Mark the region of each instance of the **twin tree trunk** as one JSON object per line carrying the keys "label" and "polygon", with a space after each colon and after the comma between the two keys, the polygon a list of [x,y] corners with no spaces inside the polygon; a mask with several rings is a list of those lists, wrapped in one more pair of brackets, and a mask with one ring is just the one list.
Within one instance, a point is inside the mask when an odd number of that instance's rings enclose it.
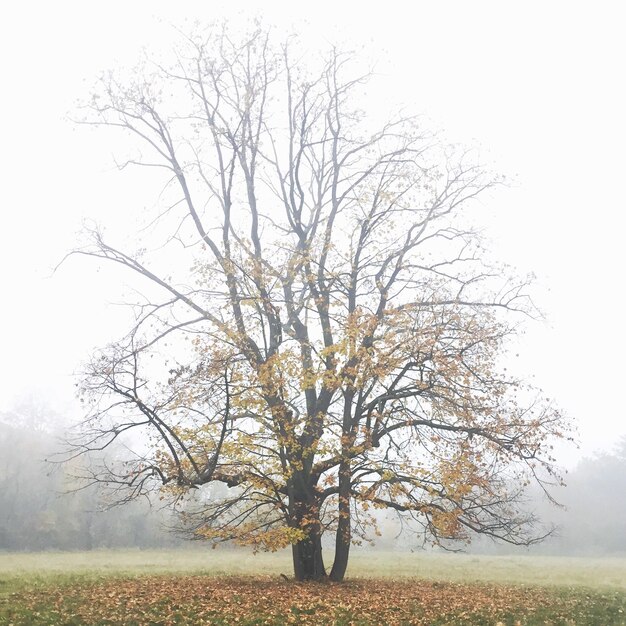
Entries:
{"label": "twin tree trunk", "polygon": [[[299,581],[321,580],[328,579],[339,583],[344,579],[348,562],[351,540],[350,502],[349,498],[350,480],[350,464],[346,462],[341,464],[339,472],[339,499],[337,529],[335,539],[335,552],[333,564],[330,574],[327,574],[322,553],[322,525],[319,514],[320,508],[314,486],[307,485],[306,490],[293,490],[290,507],[294,526],[303,530],[307,533],[306,537],[292,545],[293,566],[295,579]],[[302,487],[302,477],[298,476],[296,480]]]}
{"label": "twin tree trunk", "polygon": [[328,579],[340,583],[344,578],[348,562],[350,546],[350,520],[348,519],[343,524],[339,524],[335,541],[335,556],[331,572],[327,574],[323,558],[321,524],[316,522],[308,527],[308,533],[306,537],[292,546],[293,567],[295,579],[299,581],[316,581]]}

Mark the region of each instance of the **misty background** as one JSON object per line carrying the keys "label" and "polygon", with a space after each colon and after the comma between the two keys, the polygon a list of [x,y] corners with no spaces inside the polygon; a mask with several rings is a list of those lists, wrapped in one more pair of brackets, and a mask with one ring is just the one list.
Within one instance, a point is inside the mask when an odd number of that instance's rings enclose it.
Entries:
{"label": "misty background", "polygon": [[[622,332],[624,199],[621,188],[626,140],[626,91],[622,77],[626,51],[619,3],[535,2],[507,6],[499,2],[388,2],[381,6],[320,1],[314,14],[279,2],[263,2],[262,18],[280,30],[297,30],[305,40],[343,41],[373,61],[377,74],[367,109],[383,111],[391,100],[420,112],[451,141],[479,147],[485,161],[512,180],[485,207],[485,229],[495,256],[537,276],[534,298],[547,320],[529,324],[509,367],[544,389],[577,422],[579,446],[559,446],[556,457],[568,470],[567,487],[553,494],[566,508],[555,508],[541,493],[533,493],[529,508],[561,529],[545,543],[529,549],[538,554],[626,555],[626,428],[619,394],[625,375],[626,335]],[[158,201],[159,188],[148,177],[115,168],[115,156],[121,147],[110,137],[78,127],[71,121],[78,100],[86,98],[99,71],[120,65],[132,66],[144,46],[166,50],[179,34],[172,26],[220,18],[242,20],[259,10],[258,3],[241,1],[228,4],[191,1],[175,7],[162,1],[110,2],[101,12],[79,2],[24,2],[5,10],[0,25],[0,63],[6,95],[0,102],[3,145],[0,161],[4,181],[0,214],[0,274],[3,290],[0,330],[0,550],[85,549],[104,547],[169,547],[183,542],[164,529],[173,521],[156,503],[139,502],[111,510],[95,490],[78,488],[72,465],[49,464],[69,426],[82,416],[74,396],[75,374],[94,349],[121,335],[130,312],[120,305],[130,288],[117,275],[94,264],[71,262],[53,271],[65,254],[77,245],[83,223],[105,223],[111,232],[133,232]],[[385,548],[418,547],[420,541],[397,537],[398,524],[389,516],[375,545]],[[513,550],[479,540],[472,551]]]}
{"label": "misty background", "polygon": [[[177,523],[170,510],[159,503],[140,500],[112,508],[108,507],[106,495],[76,479],[81,472],[81,464],[89,463],[89,458],[82,457],[72,462],[60,464],[52,462],[61,445],[60,439],[65,435],[64,419],[40,401],[32,398],[10,411],[0,413],[0,550],[87,550],[103,548],[167,548],[184,546],[188,542],[170,529]],[[575,556],[626,556],[626,444],[626,437],[613,450],[580,460],[567,476],[567,487],[552,492],[562,506],[556,507],[538,490],[531,492],[527,506],[544,522],[558,525],[554,534],[543,542],[528,548],[495,543],[488,538],[478,537],[466,550],[476,553],[564,555]],[[424,547],[420,538],[403,531],[396,514],[388,512],[378,515],[382,535],[363,547],[388,550],[416,551]]]}

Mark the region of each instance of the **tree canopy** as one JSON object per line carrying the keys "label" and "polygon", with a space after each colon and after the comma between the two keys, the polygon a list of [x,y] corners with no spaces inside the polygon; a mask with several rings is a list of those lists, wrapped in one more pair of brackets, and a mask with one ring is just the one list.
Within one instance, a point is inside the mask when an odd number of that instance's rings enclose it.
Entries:
{"label": "tree canopy", "polygon": [[[344,578],[351,543],[371,531],[377,507],[396,510],[437,545],[468,538],[474,531],[513,543],[530,543],[541,537],[519,506],[528,480],[557,481],[549,443],[567,433],[567,422],[547,400],[499,366],[506,342],[532,307],[527,295],[528,281],[507,278],[501,268],[487,263],[479,234],[470,226],[481,197],[499,181],[477,164],[471,152],[451,147],[423,128],[418,117],[397,115],[378,127],[363,109],[369,73],[356,73],[352,56],[334,48],[323,57],[305,54],[294,39],[281,43],[261,27],[242,37],[218,25],[186,38],[171,65],[147,63],[124,78],[113,71],[102,76],[85,110],[84,122],[127,132],[137,149],[123,164],[155,168],[163,174],[162,208],[150,218],[151,240],[139,252],[121,250],[96,229],[80,253],[121,266],[145,280],[146,292],[135,304],[136,320],[127,336],[98,352],[85,370],[80,389],[89,412],[72,445],[79,452],[105,447],[121,437],[134,452],[124,464],[93,467],[89,478],[108,483],[126,500],[155,489],[174,500],[184,513],[183,524],[192,536],[218,542],[227,540],[272,550],[292,545],[296,579]],[[329,573],[322,555],[323,536],[334,536],[335,558]]]}

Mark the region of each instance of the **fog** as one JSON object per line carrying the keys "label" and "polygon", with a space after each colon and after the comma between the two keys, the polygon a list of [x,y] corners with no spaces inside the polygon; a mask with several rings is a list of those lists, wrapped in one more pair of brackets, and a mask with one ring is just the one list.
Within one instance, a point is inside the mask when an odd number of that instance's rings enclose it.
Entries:
{"label": "fog", "polygon": [[58,550],[88,550],[98,548],[128,548],[167,547],[181,543],[165,529],[173,522],[170,515],[144,501],[140,501],[112,509],[102,493],[85,487],[85,481],[77,479],[88,459],[60,464],[58,454],[63,447],[63,439],[66,434],[63,418],[40,403],[27,401],[10,412],[0,414],[0,549],[13,551]]}
{"label": "fog", "polygon": [[[370,90],[369,108],[381,110],[394,101],[426,116],[448,141],[480,146],[484,159],[495,171],[508,175],[512,184],[491,199],[486,227],[495,256],[537,276],[534,298],[547,319],[528,326],[516,365],[559,403],[578,424],[580,452],[570,446],[560,450],[559,460],[568,467],[599,449],[609,450],[624,432],[623,419],[611,393],[623,380],[624,337],[611,322],[623,307],[621,240],[623,217],[620,181],[624,158],[626,93],[619,77],[625,45],[619,29],[621,8],[615,3],[529,3],[515,9],[490,1],[476,7],[460,2],[415,4],[408,20],[404,3],[390,3],[384,12],[365,11],[356,3],[322,3],[311,13],[276,2],[264,2],[263,17],[283,33],[293,29],[309,40],[338,41],[365,54],[376,68],[378,84]],[[223,16],[240,23],[252,13],[252,3],[236,2],[228,9],[218,3],[188,2],[185,10],[161,2],[113,3],[105,14],[93,14],[80,3],[67,2],[59,9],[38,2],[13,5],[2,25],[2,72],[9,97],[0,102],[4,127],[2,169],[6,182],[0,219],[0,262],[5,293],[0,329],[2,392],[0,407],[5,409],[37,389],[61,412],[73,410],[74,375],[93,350],[123,333],[129,316],[117,304],[125,299],[124,279],[117,273],[77,262],[52,273],[63,256],[78,244],[83,223],[106,225],[110,233],[132,232],[145,209],[154,208],[161,188],[133,171],[118,172],[115,164],[125,151],[116,139],[74,125],[78,101],[86,99],[99,72],[118,66],[133,67],[145,46],[167,51],[177,32],[170,27]]]}
{"label": "fog", "polygon": [[[67,431],[63,427],[64,419],[40,401],[31,398],[10,411],[0,413],[0,550],[14,551],[67,550],[87,550],[105,548],[138,549],[184,547],[189,543],[179,532],[180,522],[160,501],[138,500],[122,506],[111,507],[105,492],[85,487],[85,482],[76,478],[90,461],[84,458],[69,463],[57,464]],[[529,495],[527,508],[536,512],[544,527],[553,527],[551,536],[541,543],[530,547],[515,547],[475,536],[471,545],[457,547],[475,554],[524,554],[601,557],[626,555],[626,452],[626,438],[611,451],[581,459],[567,477],[567,487],[553,492],[558,506],[536,490]],[[388,512],[377,516],[381,536],[370,535],[371,543],[365,542],[360,547],[370,550],[417,552],[434,548],[417,535],[405,529],[397,515]],[[235,547],[227,543],[221,549],[231,549]]]}
{"label": "fog", "polygon": [[[441,3],[442,9],[420,3],[387,2],[384,14],[356,3],[320,3],[314,16],[267,1],[263,17],[279,29],[295,28],[307,39],[341,40],[376,62],[378,75],[371,104],[375,111],[385,110],[391,91],[395,102],[423,112],[434,128],[441,128],[450,141],[478,145],[491,167],[510,176],[513,182],[489,200],[485,229],[495,256],[537,277],[533,295],[546,320],[530,322],[509,368],[532,379],[572,417],[578,431],[577,445],[559,445],[556,460],[569,470],[565,486],[552,492],[559,507],[538,490],[530,492],[528,506],[554,533],[540,545],[515,550],[547,555],[626,555],[626,430],[618,394],[624,379],[625,338],[617,323],[626,303],[623,291],[623,195],[620,189],[624,163],[626,93],[621,78],[626,49],[620,28],[619,7],[603,2],[594,9],[575,3],[528,3],[516,10],[492,1],[468,8],[463,2]],[[76,374],[95,349],[123,334],[131,313],[117,304],[127,299],[132,286],[114,272],[72,261],[55,270],[64,255],[78,244],[84,223],[106,223],[112,233],[133,230],[157,204],[160,190],[145,173],[139,179],[115,166],[120,145],[72,123],[77,100],[88,97],[93,80],[101,71],[118,65],[131,66],[145,44],[165,51],[177,34],[171,25],[219,16],[244,21],[253,3],[239,2],[229,9],[195,1],[175,10],[163,2],[109,3],[106,15],[92,15],[80,3],[66,2],[58,10],[36,2],[12,7],[2,26],[1,61],[7,96],[2,103],[3,137],[4,208],[0,217],[0,260],[4,293],[0,330],[2,394],[0,401],[0,550],[71,550],[183,546],[185,540],[168,530],[177,520],[159,501],[142,500],[110,509],[105,494],[77,479],[89,457],[60,464],[67,429],[83,416],[74,395]],[[390,514],[380,517],[382,534],[372,545],[380,549],[419,549],[423,542],[402,530]],[[506,553],[514,549],[477,538],[471,551]]]}

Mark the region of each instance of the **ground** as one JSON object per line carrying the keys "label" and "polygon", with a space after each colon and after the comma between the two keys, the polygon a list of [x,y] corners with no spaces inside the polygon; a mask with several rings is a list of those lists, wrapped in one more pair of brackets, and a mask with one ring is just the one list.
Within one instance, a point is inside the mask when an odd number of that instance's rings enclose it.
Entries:
{"label": "ground", "polygon": [[376,553],[355,553],[346,584],[304,584],[286,580],[278,574],[290,574],[288,554],[254,556],[249,553],[198,549],[162,551],[102,551],[75,553],[0,554],[0,625],[117,625],[122,626],[191,624],[224,625],[299,624],[347,626],[384,625],[532,625],[595,626],[626,625],[626,559],[567,559],[544,557],[492,557],[459,555]]}

